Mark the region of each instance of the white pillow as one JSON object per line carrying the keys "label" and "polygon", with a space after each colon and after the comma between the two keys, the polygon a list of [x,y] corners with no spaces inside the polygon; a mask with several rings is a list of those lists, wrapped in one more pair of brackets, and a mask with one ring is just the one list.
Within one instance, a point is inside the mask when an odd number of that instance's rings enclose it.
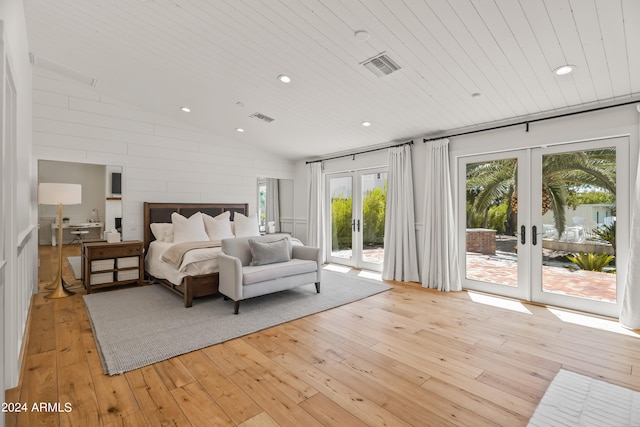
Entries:
{"label": "white pillow", "polygon": [[150,226],[151,231],[157,241],[173,242],[173,225],[170,223],[151,223]]}
{"label": "white pillow", "polygon": [[257,216],[255,215],[248,217],[240,213],[235,212],[234,216],[235,232],[235,237],[246,237],[259,236],[260,234]]}
{"label": "white pillow", "polygon": [[226,238],[233,238],[234,236],[231,228],[230,219],[230,212],[226,211],[219,215],[212,217],[207,214],[202,213],[205,229],[210,241],[219,241]]}
{"label": "white pillow", "polygon": [[173,241],[175,243],[187,242],[208,241],[209,239],[204,226],[204,222],[202,218],[202,213],[198,212],[194,214],[188,219],[174,211],[171,216],[174,236]]}

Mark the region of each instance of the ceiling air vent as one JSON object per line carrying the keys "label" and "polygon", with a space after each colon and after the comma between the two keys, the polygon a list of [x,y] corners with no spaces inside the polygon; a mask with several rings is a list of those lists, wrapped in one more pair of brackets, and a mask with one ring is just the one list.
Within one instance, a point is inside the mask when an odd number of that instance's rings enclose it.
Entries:
{"label": "ceiling air vent", "polygon": [[373,72],[376,76],[381,77],[388,75],[402,68],[385,53],[382,53],[361,63],[366,68]]}
{"label": "ceiling air vent", "polygon": [[263,114],[258,112],[255,113],[249,116],[251,118],[255,118],[263,121],[267,123],[270,123],[274,121],[274,119]]}
{"label": "ceiling air vent", "polygon": [[63,65],[43,57],[34,54],[29,52],[30,61],[34,66],[43,68],[58,74],[69,79],[94,87],[96,87],[98,80],[96,77],[89,76],[81,73]]}

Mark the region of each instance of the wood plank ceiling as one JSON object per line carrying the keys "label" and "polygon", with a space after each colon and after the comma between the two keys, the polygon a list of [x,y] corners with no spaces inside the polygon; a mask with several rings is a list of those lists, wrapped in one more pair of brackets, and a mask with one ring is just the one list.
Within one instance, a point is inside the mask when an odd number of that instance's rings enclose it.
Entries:
{"label": "wood plank ceiling", "polygon": [[[291,159],[306,158],[480,125],[637,99],[640,95],[640,0],[632,0],[158,0],[24,0],[30,50],[42,67],[52,64],[97,80],[96,89],[107,96],[178,119],[223,136],[268,149]],[[383,51],[402,68],[393,74],[379,78],[360,64]],[[566,76],[554,75],[554,68],[571,63],[577,70]],[[271,124],[248,117],[257,111],[275,119]],[[282,73],[292,76],[293,82],[284,85],[275,78]],[[360,30],[368,31],[368,40],[357,40],[354,33]],[[193,110],[189,115],[178,110],[186,104]]]}

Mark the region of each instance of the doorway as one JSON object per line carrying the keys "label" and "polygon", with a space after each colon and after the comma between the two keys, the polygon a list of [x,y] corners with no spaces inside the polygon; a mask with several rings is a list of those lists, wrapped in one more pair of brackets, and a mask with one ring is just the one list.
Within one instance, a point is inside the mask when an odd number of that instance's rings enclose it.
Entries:
{"label": "doorway", "polygon": [[515,298],[559,306],[614,317],[618,315],[623,286],[621,281],[624,276],[617,268],[618,253],[628,244],[623,237],[628,234],[629,184],[625,177],[629,176],[629,141],[626,136],[592,141],[526,149],[499,153],[476,155],[459,158],[459,238],[463,287]]}
{"label": "doorway", "polygon": [[327,174],[326,179],[328,216],[329,220],[327,231],[327,261],[335,263],[377,271],[382,271],[384,252],[384,234],[387,184],[387,168],[376,168],[343,173]]}
{"label": "doorway", "polygon": [[[37,164],[38,172],[38,183],[45,182],[51,182],[74,183],[82,185],[82,204],[64,206],[64,216],[68,219],[67,224],[63,224],[63,244],[79,241],[70,232],[76,230],[84,230],[90,232],[83,235],[83,240],[99,240],[103,238],[103,231],[119,231],[122,236],[123,188],[123,167],[116,165],[108,165],[93,163],[84,163],[39,159]],[[56,245],[57,220],[57,207],[38,205],[39,245]]]}

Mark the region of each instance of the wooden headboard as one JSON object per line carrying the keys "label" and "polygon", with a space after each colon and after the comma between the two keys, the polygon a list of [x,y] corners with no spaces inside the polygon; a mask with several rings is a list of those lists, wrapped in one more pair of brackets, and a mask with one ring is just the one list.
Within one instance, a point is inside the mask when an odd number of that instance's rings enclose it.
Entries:
{"label": "wooden headboard", "polygon": [[229,204],[221,203],[156,203],[144,202],[144,246],[146,251],[149,245],[155,238],[151,232],[150,227],[150,223],[171,223],[171,213],[176,212],[188,218],[193,214],[197,212],[201,212],[214,217],[226,211],[231,211],[231,221],[235,212],[239,212],[248,216],[248,203]]}

